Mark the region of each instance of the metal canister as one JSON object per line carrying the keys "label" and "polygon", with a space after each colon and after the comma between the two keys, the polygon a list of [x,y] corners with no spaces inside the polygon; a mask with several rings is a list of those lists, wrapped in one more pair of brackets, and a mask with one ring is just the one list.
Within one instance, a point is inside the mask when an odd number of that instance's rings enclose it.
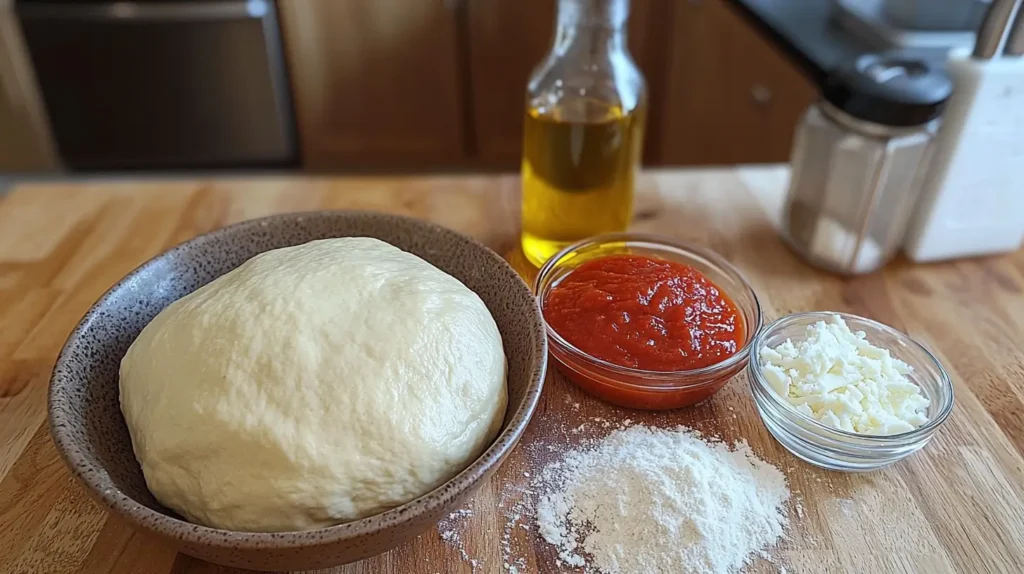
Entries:
{"label": "metal canister", "polygon": [[793,250],[818,267],[842,274],[868,273],[882,267],[898,251],[927,166],[930,148],[944,106],[952,92],[952,84],[947,75],[933,64],[897,53],[863,55],[837,68],[827,77],[820,100],[808,109],[797,128],[791,159],[792,175],[782,219],[782,235]]}

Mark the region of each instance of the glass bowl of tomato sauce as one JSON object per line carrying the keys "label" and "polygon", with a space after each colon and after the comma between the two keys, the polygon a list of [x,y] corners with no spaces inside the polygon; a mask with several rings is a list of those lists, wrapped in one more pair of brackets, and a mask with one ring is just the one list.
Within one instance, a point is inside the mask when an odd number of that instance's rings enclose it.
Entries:
{"label": "glass bowl of tomato sauce", "polygon": [[723,257],[707,249],[665,237],[635,233],[616,233],[596,236],[566,247],[542,265],[533,287],[546,322],[550,353],[562,373],[578,387],[607,402],[636,409],[667,410],[696,404],[712,396],[747,365],[751,344],[762,324],[762,314],[756,294],[741,273]]}

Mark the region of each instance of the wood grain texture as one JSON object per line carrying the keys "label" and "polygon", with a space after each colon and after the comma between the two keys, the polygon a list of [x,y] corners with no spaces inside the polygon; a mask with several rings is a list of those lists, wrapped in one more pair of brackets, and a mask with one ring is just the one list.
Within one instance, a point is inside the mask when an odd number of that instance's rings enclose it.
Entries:
{"label": "wood grain texture", "polygon": [[661,141],[661,161],[665,164],[734,164],[788,161],[794,129],[800,117],[817,96],[817,90],[771,43],[764,38],[724,0],[675,1],[673,33],[667,45],[669,59]]}
{"label": "wood grain texture", "polygon": [[463,113],[456,41],[456,11],[442,1],[412,2],[405,0],[284,0],[278,3],[292,83],[304,164],[311,169],[328,169],[348,166],[399,165],[406,167],[456,164],[464,161]]}
{"label": "wood grain texture", "polygon": [[[553,550],[539,540],[535,529],[515,528],[502,544],[511,506],[528,477],[581,437],[605,433],[594,419],[639,421],[662,426],[687,425],[731,440],[745,438],[759,455],[783,469],[795,494],[786,538],[771,553],[771,561],[757,559],[750,572],[912,572],[1020,572],[1024,561],[1024,354],[1024,253],[926,266],[897,261],[881,273],[847,281],[807,267],[782,246],[772,226],[785,181],[784,170],[651,171],[640,178],[634,228],[697,242],[721,252],[748,274],[769,319],[798,310],[838,310],[862,314],[905,330],[932,349],[951,373],[958,401],[952,417],[924,451],[883,471],[855,476],[820,470],[797,461],[770,438],[759,420],[742,375],[714,398],[694,408],[659,414],[622,410],[589,398],[553,371],[534,419],[512,457],[469,503],[470,516],[451,520],[385,555],[323,573],[500,573],[506,560],[522,558],[529,572],[558,572]],[[45,384],[61,342],[91,303],[128,270],[173,244],[225,224],[276,212],[325,208],[373,209],[422,217],[475,236],[530,274],[517,251],[518,180],[513,176],[413,178],[276,178],[158,183],[37,184],[20,187],[0,202],[0,481],[0,572],[235,573],[179,554],[109,516],[89,500],[59,461],[45,426]]]}

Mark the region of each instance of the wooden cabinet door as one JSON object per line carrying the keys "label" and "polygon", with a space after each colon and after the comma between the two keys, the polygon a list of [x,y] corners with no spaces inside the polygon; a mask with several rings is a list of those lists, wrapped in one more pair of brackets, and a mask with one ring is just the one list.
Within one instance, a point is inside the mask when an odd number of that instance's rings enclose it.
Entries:
{"label": "wooden cabinet door", "polygon": [[[472,94],[473,148],[480,163],[496,167],[518,168],[522,150],[522,123],[524,111],[526,84],[531,71],[549,50],[554,34],[556,14],[556,0],[467,0],[470,83]],[[650,104],[644,157],[649,163],[656,160],[661,138],[655,135],[659,132],[661,107],[657,97],[663,90],[666,36],[672,23],[659,14],[674,0],[633,0],[628,30],[630,52],[647,79]]]}
{"label": "wooden cabinet door", "polygon": [[757,163],[788,161],[794,129],[801,115],[817,96],[815,86],[723,0],[687,0],[674,2],[673,28],[669,50],[668,76],[661,139],[662,163],[673,165]]}
{"label": "wooden cabinet door", "polygon": [[393,168],[445,166],[464,162],[463,105],[457,43],[457,3],[438,0],[281,0],[278,4],[294,98],[304,165],[315,170],[351,166],[376,166]]}

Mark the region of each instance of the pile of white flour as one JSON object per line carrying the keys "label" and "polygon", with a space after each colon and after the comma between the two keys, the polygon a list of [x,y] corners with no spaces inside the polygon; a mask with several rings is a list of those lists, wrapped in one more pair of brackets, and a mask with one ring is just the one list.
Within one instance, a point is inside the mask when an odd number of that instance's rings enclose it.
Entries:
{"label": "pile of white flour", "polygon": [[558,548],[560,559],[568,565],[582,567],[588,572],[618,573],[671,573],[722,574],[735,571],[779,539],[787,522],[782,506],[790,495],[783,473],[756,457],[744,441],[731,448],[725,443],[703,439],[698,433],[682,426],[671,430],[635,426],[616,431],[591,447],[569,452],[564,459],[547,467],[535,482],[543,494],[537,502],[537,526],[544,539]]}

